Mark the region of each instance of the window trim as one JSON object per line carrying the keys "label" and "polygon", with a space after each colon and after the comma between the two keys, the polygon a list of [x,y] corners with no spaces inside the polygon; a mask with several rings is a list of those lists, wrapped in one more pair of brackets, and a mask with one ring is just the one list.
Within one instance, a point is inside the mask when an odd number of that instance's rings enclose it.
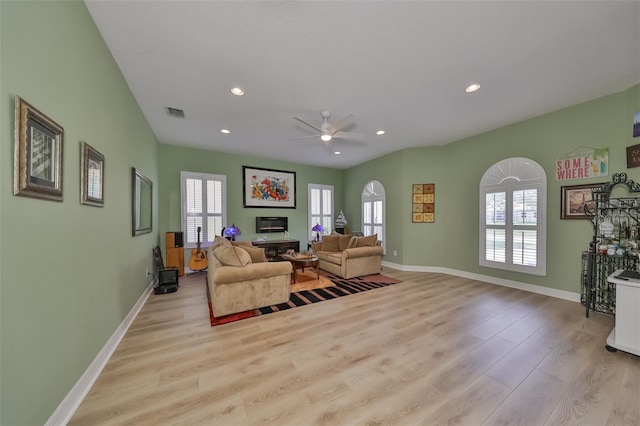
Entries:
{"label": "window trim", "polygon": [[[547,189],[546,174],[541,166],[535,161],[525,158],[516,157],[503,160],[493,165],[484,173],[479,186],[479,211],[479,265],[486,267],[542,276],[546,276],[546,245],[547,211],[546,207]],[[513,192],[527,189],[537,189],[537,226],[513,224]],[[522,229],[537,230],[536,244],[537,252],[536,267],[513,264],[513,231]],[[486,225],[486,194],[498,192],[506,192],[506,222],[504,226]],[[486,229],[505,229],[505,263],[486,259]]]}
{"label": "window trim", "polygon": [[[181,227],[184,237],[184,248],[196,248],[197,244],[188,242],[186,223],[187,214],[185,201],[186,191],[186,180],[190,178],[201,179],[206,186],[206,181],[220,181],[222,184],[222,211],[221,216],[223,226],[226,226],[227,212],[227,198],[226,175],[197,172],[181,171],[180,174],[181,212]],[[209,215],[206,209],[206,188],[203,188],[202,194],[203,194],[202,232],[201,245],[212,243],[207,240],[207,221],[206,219]]]}

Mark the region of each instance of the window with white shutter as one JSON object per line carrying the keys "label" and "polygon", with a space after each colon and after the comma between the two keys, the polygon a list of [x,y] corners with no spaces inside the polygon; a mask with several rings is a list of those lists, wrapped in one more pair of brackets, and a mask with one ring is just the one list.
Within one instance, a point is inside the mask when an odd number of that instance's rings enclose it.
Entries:
{"label": "window with white shutter", "polygon": [[333,229],[333,217],[334,187],[330,185],[308,184],[308,237],[310,241],[316,238],[316,232],[310,231],[316,224],[320,224],[325,229],[320,235],[330,235]]}
{"label": "window with white shutter", "polygon": [[361,195],[362,207],[362,231],[365,236],[377,234],[377,238],[385,249],[385,219],[384,215],[385,209],[385,201],[386,199],[384,187],[381,182],[375,180],[367,183],[364,188]]}
{"label": "window with white shutter", "polygon": [[480,234],[479,265],[539,275],[546,275],[546,174],[540,165],[534,161],[524,158],[510,158],[497,163],[485,172],[480,184]]}
{"label": "window with white shutter", "polygon": [[221,175],[187,172],[182,171],[181,176],[182,222],[182,229],[184,233],[184,239],[185,247],[195,247],[198,240],[197,227],[201,227],[200,242],[207,247],[216,235],[221,235],[222,229],[226,221],[226,176]]}

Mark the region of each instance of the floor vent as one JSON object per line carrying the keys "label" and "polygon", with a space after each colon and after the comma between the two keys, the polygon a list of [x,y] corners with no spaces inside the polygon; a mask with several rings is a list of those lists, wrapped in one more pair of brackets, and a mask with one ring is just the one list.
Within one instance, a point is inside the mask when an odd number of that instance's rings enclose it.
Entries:
{"label": "floor vent", "polygon": [[175,117],[178,118],[185,118],[185,115],[183,110],[175,108],[169,107],[165,107],[166,110],[169,116]]}

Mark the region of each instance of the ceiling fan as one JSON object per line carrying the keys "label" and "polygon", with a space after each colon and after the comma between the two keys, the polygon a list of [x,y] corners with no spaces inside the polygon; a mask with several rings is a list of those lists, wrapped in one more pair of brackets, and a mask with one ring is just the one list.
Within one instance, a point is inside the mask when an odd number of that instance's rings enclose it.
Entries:
{"label": "ceiling fan", "polygon": [[298,117],[294,117],[294,119],[315,130],[318,134],[293,138],[290,140],[295,140],[320,137],[321,141],[327,146],[333,139],[352,139],[361,140],[365,138],[364,134],[355,133],[343,131],[342,129],[349,125],[355,117],[351,114],[344,117],[340,120],[334,123],[328,122],[331,115],[330,111],[324,109],[321,113],[321,117],[323,118],[323,122],[319,128]]}

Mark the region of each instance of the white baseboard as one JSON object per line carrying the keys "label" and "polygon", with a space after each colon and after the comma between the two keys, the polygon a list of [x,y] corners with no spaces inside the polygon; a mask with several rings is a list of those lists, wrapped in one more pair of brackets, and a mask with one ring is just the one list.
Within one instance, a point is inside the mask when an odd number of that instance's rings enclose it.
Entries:
{"label": "white baseboard", "polygon": [[155,280],[150,283],[131,310],[124,319],[94,359],[87,369],[69,392],[50,417],[45,424],[46,426],[63,425],[67,424],[97,379],[132,323],[150,295],[155,282]]}
{"label": "white baseboard", "polygon": [[580,294],[522,282],[510,280],[448,268],[440,267],[412,266],[407,266],[384,261],[383,260],[382,265],[391,268],[409,272],[420,272],[441,273],[466,278],[517,289],[575,302],[580,302]]}

